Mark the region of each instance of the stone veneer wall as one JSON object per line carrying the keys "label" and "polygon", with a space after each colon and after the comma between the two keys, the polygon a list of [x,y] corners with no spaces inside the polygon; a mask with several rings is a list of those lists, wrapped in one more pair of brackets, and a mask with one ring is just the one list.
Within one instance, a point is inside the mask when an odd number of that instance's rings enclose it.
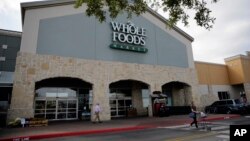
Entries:
{"label": "stone veneer wall", "polygon": [[200,86],[199,84],[200,90],[200,102],[204,104],[203,105],[204,107],[201,107],[203,111],[204,109],[206,107],[204,106],[210,105],[214,102],[218,100],[219,100],[218,93],[218,92],[223,91],[227,91],[232,99],[239,99],[240,97],[239,92],[241,91],[241,87],[238,87],[238,88],[234,86],[226,85],[215,85],[201,84]]}
{"label": "stone veneer wall", "polygon": [[[89,60],[48,55],[42,55],[20,52],[17,58],[13,89],[11,105],[8,114],[8,121],[18,117],[34,117],[34,111],[33,107],[34,103],[34,98],[35,82],[48,78],[61,77],[69,77],[78,78],[90,83],[93,84],[93,103],[101,102],[100,103],[103,110],[100,116],[104,120],[110,120],[109,91],[109,84],[121,80],[135,80],[143,82],[149,85],[150,92],[157,91],[161,91],[161,86],[172,81],[178,81],[186,83],[190,85],[192,90],[188,103],[189,103],[193,100],[198,107],[201,105],[200,100],[197,77],[195,69],[191,68],[185,68],[151,65],[139,64],[116,62]],[[152,109],[149,109],[149,116],[152,116]]]}
{"label": "stone veneer wall", "polygon": [[148,114],[146,108],[143,108],[142,94],[141,90],[141,86],[139,85],[137,84],[139,83],[135,83],[133,86],[132,91],[132,106],[136,108],[137,110],[138,117],[139,116],[143,116]]}
{"label": "stone veneer wall", "polygon": [[247,99],[248,102],[250,102],[250,83],[245,83],[243,84],[244,86],[245,92]]}
{"label": "stone veneer wall", "polygon": [[191,105],[192,97],[191,93],[192,94],[191,88],[188,86],[187,86],[182,89],[178,89],[174,88],[172,92],[173,104],[175,106],[187,106]]}
{"label": "stone veneer wall", "polygon": [[200,107],[201,109],[201,111],[205,111],[205,106],[211,105],[212,103],[218,100],[219,100],[218,96],[212,93],[207,94],[201,95],[201,102],[204,104]]}

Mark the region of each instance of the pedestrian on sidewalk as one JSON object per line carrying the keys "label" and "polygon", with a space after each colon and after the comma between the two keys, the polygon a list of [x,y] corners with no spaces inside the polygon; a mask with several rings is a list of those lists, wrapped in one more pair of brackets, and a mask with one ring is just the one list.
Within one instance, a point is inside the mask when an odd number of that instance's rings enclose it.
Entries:
{"label": "pedestrian on sidewalk", "polygon": [[198,128],[197,119],[197,113],[199,113],[197,110],[195,105],[193,101],[191,104],[191,111],[193,114],[193,118],[192,116],[193,120],[190,124],[191,127],[194,123],[197,129]]}
{"label": "pedestrian on sidewalk", "polygon": [[99,123],[102,123],[100,119],[100,115],[99,115],[101,111],[101,109],[99,103],[97,103],[94,108],[94,112],[95,116],[93,123],[97,123],[96,122],[97,119]]}

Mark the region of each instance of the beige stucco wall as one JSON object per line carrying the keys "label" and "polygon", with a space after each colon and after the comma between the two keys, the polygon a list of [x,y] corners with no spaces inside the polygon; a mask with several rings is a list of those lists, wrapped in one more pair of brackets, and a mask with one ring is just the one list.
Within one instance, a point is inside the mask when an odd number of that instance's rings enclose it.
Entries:
{"label": "beige stucco wall", "polygon": [[242,65],[241,60],[239,57],[238,59],[230,60],[231,61],[226,61],[226,63],[228,70],[230,82],[232,84],[240,84],[244,82],[244,77]]}
{"label": "beige stucco wall", "polygon": [[195,62],[195,66],[197,71],[197,76],[199,81],[200,99],[201,103],[203,103],[203,105],[209,105],[213,103],[214,101],[219,100],[218,93],[219,92],[223,91],[227,91],[232,99],[238,99],[240,98],[239,91],[232,86],[231,83],[233,84],[237,82],[237,83],[241,84],[240,83],[243,79],[244,78],[242,73],[241,64],[239,60],[236,60],[232,61],[226,62],[226,65],[218,64],[203,62]]}
{"label": "beige stucco wall", "polygon": [[[109,98],[108,94],[109,90],[109,84],[121,80],[135,80],[143,82],[149,85],[150,92],[157,91],[161,91],[161,86],[172,81],[178,81],[186,83],[191,86],[190,94],[187,103],[190,103],[192,99],[198,107],[201,105],[200,101],[197,78],[195,69],[189,68],[185,68],[171,67],[151,65],[133,64],[117,62],[97,61],[63,57],[48,55],[40,55],[29,53],[19,53],[17,59],[14,82],[13,88],[12,101],[8,114],[8,121],[17,117],[34,117],[34,111],[33,109],[34,99],[35,82],[48,78],[59,77],[69,77],[78,78],[90,83],[93,84],[93,103],[101,102],[100,103],[103,108],[101,115],[102,120],[110,120],[110,115]],[[149,109],[149,116],[152,116],[152,109]]]}
{"label": "beige stucco wall", "polygon": [[[250,98],[250,63],[250,54],[248,50],[246,57],[245,55],[239,55],[235,56],[225,59],[226,64],[228,69],[230,81],[231,84],[239,84],[243,85],[243,87],[244,91],[239,91],[241,92],[245,92],[247,98],[249,102]],[[239,92],[238,95],[239,97]]]}
{"label": "beige stucco wall", "polygon": [[241,58],[242,66],[244,77],[244,83],[250,83],[250,55],[249,57]]}
{"label": "beige stucco wall", "polygon": [[195,62],[195,67],[197,71],[198,81],[199,79],[199,84],[219,85],[229,85],[229,79],[228,75],[227,66],[225,65],[217,64],[202,62]]}

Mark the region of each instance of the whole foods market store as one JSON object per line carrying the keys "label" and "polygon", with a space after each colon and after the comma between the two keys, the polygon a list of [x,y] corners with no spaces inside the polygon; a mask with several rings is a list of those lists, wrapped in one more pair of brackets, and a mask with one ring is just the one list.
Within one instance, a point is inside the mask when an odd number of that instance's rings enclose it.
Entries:
{"label": "whole foods market store", "polygon": [[83,112],[89,114],[93,120],[93,106],[99,102],[102,109],[101,116],[102,120],[110,120],[111,118],[135,116],[153,116],[154,111],[153,106],[153,102],[151,94],[155,91],[159,91],[166,94],[165,104],[169,106],[185,106],[190,104],[193,99],[199,105],[198,84],[197,77],[192,54],[192,44],[193,38],[175,26],[172,30],[167,29],[165,23],[165,19],[153,11],[148,9],[146,13],[140,16],[134,16],[128,21],[127,16],[123,14],[113,21],[110,19],[103,23],[92,17],[88,17],[83,13],[84,9],[74,9],[74,0],[67,0],[63,1],[46,1],[22,4],[23,26],[24,34],[22,36],[21,48],[17,58],[11,105],[8,111],[8,121],[17,117],[41,117],[53,120],[68,120],[81,118]]}

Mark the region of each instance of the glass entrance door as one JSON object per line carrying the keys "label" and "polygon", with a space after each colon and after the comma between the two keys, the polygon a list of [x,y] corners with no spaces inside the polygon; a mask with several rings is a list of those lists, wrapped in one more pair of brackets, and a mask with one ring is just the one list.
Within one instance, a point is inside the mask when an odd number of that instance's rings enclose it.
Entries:
{"label": "glass entrance door", "polygon": [[57,114],[57,119],[67,119],[67,106],[68,108],[67,104],[67,100],[59,100],[61,99],[57,100],[57,111],[56,116]]}
{"label": "glass entrance door", "polygon": [[56,105],[57,101],[55,100],[47,100],[46,103],[45,115],[46,119],[56,119],[57,107],[56,109],[57,105],[56,107],[57,103]]}
{"label": "glass entrance door", "polygon": [[132,100],[130,99],[111,99],[110,102],[111,117],[125,117],[127,115],[127,111],[130,106],[131,106],[132,102]]}
{"label": "glass entrance door", "polygon": [[77,119],[78,117],[78,106],[77,108],[78,104],[78,100],[68,100],[67,113],[65,114],[67,114],[66,118],[69,119]]}
{"label": "glass entrance door", "polygon": [[35,103],[35,117],[40,118],[45,118],[51,120],[60,120],[77,119],[78,117],[78,113],[77,115],[78,107],[78,100],[76,99],[51,99],[41,100],[37,99]]}

